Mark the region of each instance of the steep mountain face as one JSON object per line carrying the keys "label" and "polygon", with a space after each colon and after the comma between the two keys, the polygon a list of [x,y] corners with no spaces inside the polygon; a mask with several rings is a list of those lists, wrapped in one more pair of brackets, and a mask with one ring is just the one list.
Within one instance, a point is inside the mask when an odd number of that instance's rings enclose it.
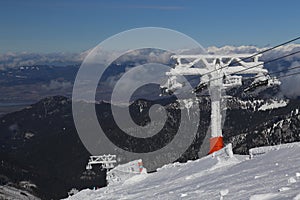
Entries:
{"label": "steep mountain face", "polygon": [[[38,187],[29,189],[44,199],[58,199],[66,196],[68,191],[74,188],[98,187],[105,186],[105,172],[95,167],[94,171],[86,171],[85,166],[90,155],[81,142],[77,134],[72,117],[71,99],[59,96],[47,98],[20,111],[5,115],[0,120],[0,153],[1,157],[0,174],[0,179],[3,184],[10,182],[20,187],[20,181],[30,181]],[[289,142],[300,141],[300,112],[300,100],[275,100],[228,98],[226,102],[227,106],[225,123],[223,129],[225,143],[232,142],[236,153],[246,154],[249,148],[266,145],[271,145]],[[157,135],[141,143],[137,139],[122,132],[115,123],[111,111],[111,105],[102,101],[95,105],[99,122],[108,137],[122,148],[134,152],[146,152],[161,148],[170,142],[176,133],[180,122],[180,109],[189,109],[185,106],[189,100],[184,103],[172,98],[153,101],[145,100],[137,100],[130,105],[131,118],[139,125],[145,125],[149,123],[150,119],[148,115],[150,107],[155,104],[160,104],[166,108],[168,119],[163,128]],[[209,129],[210,119],[210,101],[208,97],[198,97],[201,119],[198,131],[193,143],[178,161],[185,161],[198,158],[198,153]],[[115,105],[119,110],[124,108]],[[193,116],[198,113],[188,113]]]}
{"label": "steep mountain face", "polygon": [[[233,117],[237,123],[239,118],[248,121],[249,125],[245,128],[240,127],[236,126],[238,131],[240,131],[240,134],[237,134],[232,137],[230,137],[229,141],[232,142],[235,147],[235,152],[242,154],[247,153],[249,149],[258,146],[273,145],[292,142],[299,141],[300,137],[300,129],[299,100],[290,100],[288,104],[282,103],[283,107],[276,108],[276,109],[259,110],[253,113],[249,113],[246,111],[242,112],[239,110],[234,110],[230,112],[228,118]],[[231,122],[233,122],[228,120],[227,123],[228,123],[227,127],[233,126]],[[268,106],[262,106],[259,108],[264,108]]]}
{"label": "steep mountain face", "polygon": [[12,182],[16,184],[15,186],[20,187],[20,181],[31,181],[38,187],[31,190],[44,199],[57,199],[61,197],[66,196],[68,191],[74,186],[78,188],[94,187],[100,187],[105,185],[105,173],[97,170],[94,175],[84,174],[85,166],[90,155],[81,143],[74,126],[71,111],[71,104],[70,100],[64,97],[49,97],[21,111],[9,114],[1,118],[0,123],[0,135],[1,157],[2,163],[0,169],[0,174],[7,178],[4,182]]}

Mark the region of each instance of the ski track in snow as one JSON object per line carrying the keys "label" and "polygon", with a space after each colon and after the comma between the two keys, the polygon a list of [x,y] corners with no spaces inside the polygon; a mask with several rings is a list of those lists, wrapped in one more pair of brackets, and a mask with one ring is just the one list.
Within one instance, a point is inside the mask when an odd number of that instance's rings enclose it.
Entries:
{"label": "ski track in snow", "polygon": [[276,148],[272,147],[270,151],[266,151],[264,154],[256,156],[252,159],[248,159],[248,156],[234,155],[234,158],[221,158],[217,156],[213,157],[211,155],[195,161],[191,161],[181,164],[178,163],[170,164],[161,168],[155,173],[146,174],[141,177],[133,177],[122,184],[118,185],[113,185],[96,190],[92,190],[86,189],[67,199],[70,200],[84,200],[127,199],[204,199],[210,200],[217,199],[229,199],[266,200],[270,199],[275,200],[300,200],[300,143],[295,143],[295,145],[290,145],[290,148]]}

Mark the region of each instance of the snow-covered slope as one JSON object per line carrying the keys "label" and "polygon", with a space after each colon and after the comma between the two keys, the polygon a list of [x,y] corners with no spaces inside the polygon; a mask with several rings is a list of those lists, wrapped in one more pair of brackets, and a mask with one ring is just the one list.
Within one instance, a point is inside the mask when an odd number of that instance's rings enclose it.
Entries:
{"label": "snow-covered slope", "polygon": [[15,187],[7,186],[0,186],[0,199],[7,200],[40,200],[40,199],[32,195],[26,191],[14,188]]}
{"label": "snow-covered slope", "polygon": [[96,190],[84,190],[69,198],[69,200],[86,199],[185,199],[248,199],[252,200],[277,199],[289,199],[300,200],[300,143],[294,143],[293,145],[271,148],[270,151],[264,149],[265,154],[260,155],[250,159],[246,156],[234,155],[234,157],[225,159],[217,156],[208,156],[198,160],[182,164],[176,163],[165,166],[155,173],[135,176],[120,185],[114,185]]}

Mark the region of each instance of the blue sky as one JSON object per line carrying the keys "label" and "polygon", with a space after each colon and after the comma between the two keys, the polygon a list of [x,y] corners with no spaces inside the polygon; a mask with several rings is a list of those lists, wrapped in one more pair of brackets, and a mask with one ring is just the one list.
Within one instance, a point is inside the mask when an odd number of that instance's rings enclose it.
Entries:
{"label": "blue sky", "polygon": [[153,0],[149,1],[143,0],[91,0],[81,1],[75,0],[71,1],[57,0],[46,1],[30,0],[23,1],[19,0],[1,0],[0,5],[0,53],[11,52],[36,52],[40,53],[59,52],[80,52],[92,48],[105,39],[122,31],[134,28],[149,26],[170,28],[184,33],[192,37],[205,47],[212,46],[237,45],[255,45],[260,46],[275,45],[300,35],[300,2],[296,0],[277,1],[273,0],[232,1],[216,0]]}

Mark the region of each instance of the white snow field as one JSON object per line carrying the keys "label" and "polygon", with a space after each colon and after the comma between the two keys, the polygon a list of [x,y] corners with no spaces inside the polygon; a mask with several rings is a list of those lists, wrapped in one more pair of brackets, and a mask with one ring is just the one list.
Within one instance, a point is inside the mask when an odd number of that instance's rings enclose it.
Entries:
{"label": "white snow field", "polygon": [[0,200],[40,200],[40,199],[32,195],[26,191],[14,188],[15,187],[7,186],[0,186]]}
{"label": "white snow field", "polygon": [[113,199],[117,200],[122,199],[156,199],[198,199],[217,200],[222,199],[237,200],[241,199],[254,200],[265,200],[269,199],[282,200],[300,200],[300,143],[292,143],[288,145],[281,145],[274,147],[255,148],[252,152],[252,160],[248,156],[234,155],[231,157],[222,155],[210,155],[195,161],[191,161],[183,164],[177,163],[167,165],[159,169],[154,173],[138,175],[126,180],[124,183],[111,185],[97,190],[83,190],[75,195],[68,198],[70,200],[92,200]]}

